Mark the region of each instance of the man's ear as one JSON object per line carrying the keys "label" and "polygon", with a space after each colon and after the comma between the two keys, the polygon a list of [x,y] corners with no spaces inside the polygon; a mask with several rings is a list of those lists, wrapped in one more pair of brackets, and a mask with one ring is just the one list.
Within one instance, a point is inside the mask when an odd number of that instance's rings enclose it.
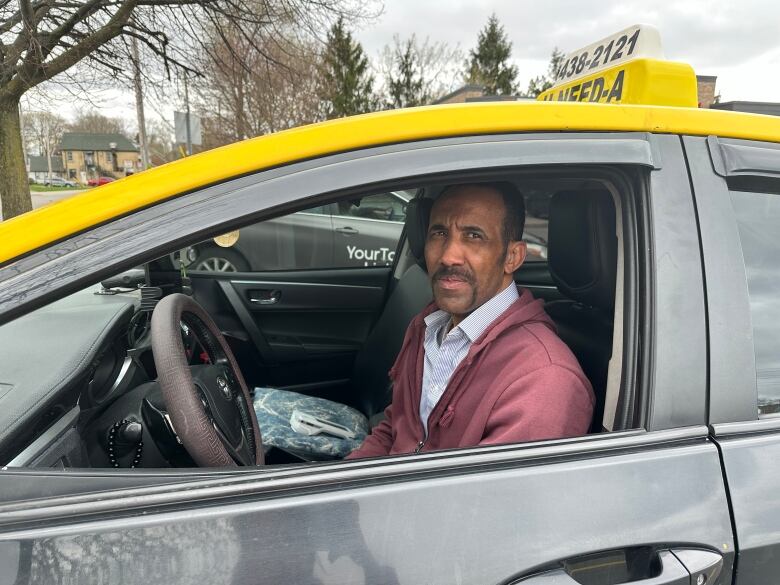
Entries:
{"label": "man's ear", "polygon": [[511,241],[508,246],[504,267],[505,274],[512,274],[522,265],[525,260],[527,251],[527,247],[525,241]]}

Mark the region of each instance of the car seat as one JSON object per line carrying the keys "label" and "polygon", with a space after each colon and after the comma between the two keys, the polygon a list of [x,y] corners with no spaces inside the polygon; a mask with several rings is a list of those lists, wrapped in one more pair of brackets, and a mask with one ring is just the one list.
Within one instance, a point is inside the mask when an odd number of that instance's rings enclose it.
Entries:
{"label": "car seat", "polygon": [[[407,269],[392,291],[379,318],[356,357],[350,384],[358,409],[326,399],[275,388],[255,388],[253,400],[264,447],[275,447],[306,460],[340,459],[359,446],[372,427],[380,420],[385,407],[391,402],[392,391],[388,373],[400,349],[408,323],[431,301],[431,290],[426,273],[416,264]],[[340,438],[329,434],[306,435],[293,429],[290,422],[295,410],[335,423],[355,433],[355,439]]]}
{"label": "car seat", "polygon": [[615,206],[610,193],[604,190],[562,191],[553,195],[550,204],[548,258],[549,270],[558,289],[568,299],[549,302],[544,306],[546,311],[556,324],[560,338],[567,344],[577,358],[585,374],[591,382],[596,397],[591,432],[601,432],[609,366],[611,358],[617,261],[617,246]]}

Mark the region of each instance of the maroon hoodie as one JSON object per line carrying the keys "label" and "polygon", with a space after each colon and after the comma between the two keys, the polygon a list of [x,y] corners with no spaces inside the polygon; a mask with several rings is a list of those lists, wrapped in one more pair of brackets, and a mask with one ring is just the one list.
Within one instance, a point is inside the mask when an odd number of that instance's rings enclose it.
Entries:
{"label": "maroon hoodie", "polygon": [[594,397],[592,387],[569,348],[556,334],[553,322],[544,311],[542,301],[534,299],[529,291],[520,288],[520,298],[498,317],[472,345],[466,356],[454,371],[444,392],[428,419],[429,434],[427,438],[419,415],[424,359],[424,317],[438,309],[433,303],[409,323],[401,350],[389,374],[393,384],[393,402],[385,411],[386,419],[377,425],[362,445],[347,457],[355,458],[491,444],[523,442],[583,435],[588,431],[593,413]]}

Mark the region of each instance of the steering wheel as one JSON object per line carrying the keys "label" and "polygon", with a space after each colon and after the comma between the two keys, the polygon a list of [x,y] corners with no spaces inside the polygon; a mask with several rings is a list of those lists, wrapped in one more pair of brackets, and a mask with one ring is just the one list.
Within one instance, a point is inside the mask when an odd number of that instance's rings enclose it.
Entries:
{"label": "steering wheel", "polygon": [[[152,351],[158,375],[158,380],[172,427],[185,449],[199,466],[218,467],[263,465],[264,458],[259,428],[247,387],[228,344],[211,318],[201,306],[191,297],[179,293],[166,296],[155,307],[151,322]],[[205,365],[189,366],[182,336],[183,327],[192,331],[208,356],[210,363]]]}

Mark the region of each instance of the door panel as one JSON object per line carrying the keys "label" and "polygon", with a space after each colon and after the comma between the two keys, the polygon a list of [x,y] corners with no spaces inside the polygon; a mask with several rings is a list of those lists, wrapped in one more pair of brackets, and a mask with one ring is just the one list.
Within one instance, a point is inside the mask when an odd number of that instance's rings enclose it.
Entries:
{"label": "door panel", "polygon": [[213,317],[234,346],[243,372],[252,386],[295,387],[308,393],[335,399],[344,398],[339,393],[344,382],[351,377],[354,359],[382,309],[390,276],[390,268],[373,268],[244,273],[239,276],[228,274],[192,274],[193,295]]}
{"label": "door panel", "polygon": [[[500,584],[558,567],[562,561],[605,550],[621,551],[644,546],[660,550],[699,549],[723,555],[723,571],[710,585],[730,584],[734,551],[726,496],[716,446],[706,441],[705,427],[675,431],[602,436],[583,441],[565,441],[387,459],[379,467],[376,460],[277,470],[267,469],[229,484],[175,493],[109,497],[100,510],[80,508],[64,501],[53,507],[28,505],[31,517],[47,508],[48,525],[39,528],[17,508],[13,524],[0,525],[0,548],[21,582],[134,582],[263,584],[385,583],[403,585],[469,583]],[[132,514],[133,506],[143,506],[144,514]]]}
{"label": "door panel", "polygon": [[780,459],[780,420],[775,418],[750,423],[714,425],[717,442],[722,451],[723,463],[726,471],[739,549],[738,560],[739,571],[735,581],[736,585],[757,585],[776,581],[780,564],[780,538],[777,533],[780,522],[780,467],[776,464]]}

